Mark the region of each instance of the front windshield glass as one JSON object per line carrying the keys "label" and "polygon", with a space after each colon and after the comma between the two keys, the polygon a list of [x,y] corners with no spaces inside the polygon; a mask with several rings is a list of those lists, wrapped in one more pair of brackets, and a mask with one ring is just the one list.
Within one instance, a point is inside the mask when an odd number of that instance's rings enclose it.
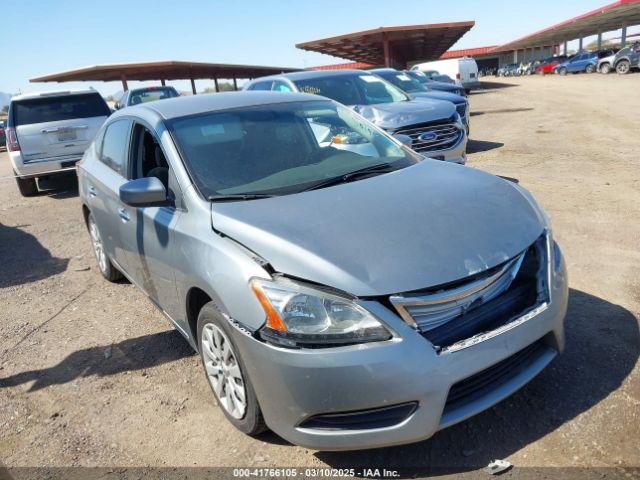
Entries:
{"label": "front windshield glass", "polygon": [[415,93],[424,92],[425,90],[421,83],[408,75],[404,73],[400,72],[381,72],[376,74],[380,76],[402,90],[409,93]]}
{"label": "front windshield glass", "polygon": [[168,122],[185,164],[200,192],[207,198],[222,195],[273,194],[277,195],[300,192],[320,182],[368,167],[388,164],[393,168],[402,168],[418,161],[420,157],[402,146],[348,108],[330,101],[307,101],[264,105],[180,118]]}
{"label": "front windshield glass", "polygon": [[407,96],[390,83],[374,75],[364,73],[360,74],[328,76],[294,81],[299,91],[323,96],[346,105],[370,105],[397,102],[408,100]]}

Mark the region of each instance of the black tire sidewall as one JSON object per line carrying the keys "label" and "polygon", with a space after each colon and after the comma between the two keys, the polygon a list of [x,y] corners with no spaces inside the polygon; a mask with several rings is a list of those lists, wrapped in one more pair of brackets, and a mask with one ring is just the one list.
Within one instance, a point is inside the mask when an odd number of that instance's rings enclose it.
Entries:
{"label": "black tire sidewall", "polygon": [[[616,66],[616,72],[619,74],[627,74],[630,70],[630,62],[629,62],[625,60],[621,60]],[[626,65],[626,70],[621,72],[619,69],[621,65]]]}
{"label": "black tire sidewall", "polygon": [[[212,393],[225,417],[238,429],[244,433],[251,435],[256,435],[266,430],[256,394],[247,371],[242,355],[237,343],[234,338],[233,328],[214,301],[210,301],[199,312],[197,326],[197,346],[200,356],[205,379],[210,388]],[[239,366],[243,376],[247,401],[246,411],[243,419],[236,419],[229,414],[220,403],[208,379],[204,364],[205,361],[201,347],[202,333],[205,325],[211,323],[222,329],[231,343]]]}
{"label": "black tire sidewall", "polygon": [[37,194],[38,190],[37,184],[35,178],[22,178],[18,176],[14,170],[14,174],[16,177],[16,181],[20,194],[25,197],[33,196]]}

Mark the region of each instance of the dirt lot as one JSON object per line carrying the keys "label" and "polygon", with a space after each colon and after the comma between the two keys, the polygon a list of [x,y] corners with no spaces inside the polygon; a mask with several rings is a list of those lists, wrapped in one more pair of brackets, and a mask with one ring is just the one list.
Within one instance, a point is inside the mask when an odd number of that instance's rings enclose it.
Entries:
{"label": "dirt lot", "polygon": [[[14,180],[0,180],[0,462],[8,466],[313,466],[446,467],[455,471],[471,471],[484,466],[493,458],[506,458],[517,467],[640,467],[640,379],[639,356],[640,278],[640,73],[624,77],[595,75],[491,80],[487,89],[471,94],[470,166],[517,179],[536,196],[551,217],[555,236],[567,256],[571,293],[567,321],[567,352],[522,391],[491,409],[420,444],[362,452],[325,453],[292,446],[271,433],[252,439],[233,429],[215,405],[196,355],[153,307],[129,283],[109,284],[100,277],[91,253],[72,180],[56,184],[57,189],[27,200],[19,196]],[[6,153],[0,152],[0,177],[12,174]]]}

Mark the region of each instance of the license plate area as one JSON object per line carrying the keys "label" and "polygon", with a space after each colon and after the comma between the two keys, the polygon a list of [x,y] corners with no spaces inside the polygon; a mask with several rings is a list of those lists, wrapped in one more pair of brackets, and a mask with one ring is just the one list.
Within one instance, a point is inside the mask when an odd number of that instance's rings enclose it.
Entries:
{"label": "license plate area", "polygon": [[57,132],[57,138],[58,142],[64,142],[73,141],[77,139],[77,134],[75,129],[67,128],[62,128],[64,129],[59,129]]}

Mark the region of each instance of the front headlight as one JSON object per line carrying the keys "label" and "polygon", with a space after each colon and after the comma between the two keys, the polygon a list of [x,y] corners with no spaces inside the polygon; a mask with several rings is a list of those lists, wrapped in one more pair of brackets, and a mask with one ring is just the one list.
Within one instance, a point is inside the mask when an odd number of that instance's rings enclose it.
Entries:
{"label": "front headlight", "polygon": [[392,335],[373,315],[356,303],[353,299],[291,281],[282,279],[271,281],[260,279],[253,279],[250,283],[253,291],[266,313],[266,324],[260,332],[263,339],[286,347],[326,347],[386,340],[390,339]]}

